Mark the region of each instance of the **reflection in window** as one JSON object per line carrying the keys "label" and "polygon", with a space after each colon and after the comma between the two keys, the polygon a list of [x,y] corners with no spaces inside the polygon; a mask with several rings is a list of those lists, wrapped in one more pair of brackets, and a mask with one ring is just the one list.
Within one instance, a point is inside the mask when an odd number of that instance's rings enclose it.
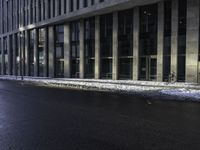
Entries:
{"label": "reflection in window", "polygon": [[133,52],[133,10],[131,9],[132,10],[128,10],[120,12],[119,13],[118,18],[119,23],[118,28],[118,42],[119,60],[119,78],[122,79],[131,79],[132,77]]}
{"label": "reflection in window", "polygon": [[101,78],[112,78],[112,39],[113,27],[112,29],[113,23],[113,16],[112,14],[108,14],[100,17],[100,45],[101,63]]}
{"label": "reflection in window", "polygon": [[7,37],[6,37],[4,38],[3,39],[3,44],[4,58],[4,62],[5,60],[4,65],[4,74],[7,75],[8,75],[8,48],[7,41]]}
{"label": "reflection in window", "polygon": [[168,81],[170,73],[171,73],[171,17],[172,19],[171,14],[172,14],[171,12],[172,8],[171,10],[172,3],[171,0],[169,1],[165,1],[164,4],[164,13],[165,11],[164,16],[165,16],[164,19],[164,55],[163,60],[164,58],[163,63],[163,79],[164,81]]}
{"label": "reflection in window", "polygon": [[156,80],[157,76],[156,77],[157,68],[156,64],[157,52],[157,4],[152,4],[154,5],[151,5],[140,7],[140,25],[139,44],[139,50],[140,60],[139,75],[139,79],[142,80]]}
{"label": "reflection in window", "polygon": [[44,28],[40,29],[39,28],[38,35],[38,54],[39,60],[38,58],[39,64],[38,62],[39,66],[39,76],[44,76],[44,64],[45,60],[44,56],[45,48],[45,32]]}
{"label": "reflection in window", "polygon": [[186,59],[185,53],[186,55],[186,22],[187,10],[186,12],[187,8],[187,0],[179,0],[179,6],[178,13],[179,11],[178,19],[179,23],[178,30],[178,67],[177,80],[180,81],[185,81],[185,70],[186,72],[185,68],[186,64],[185,58]]}
{"label": "reflection in window", "polygon": [[78,22],[72,22],[70,28],[71,29],[70,32],[70,37],[71,43],[70,41],[71,49],[71,74],[72,78],[79,78],[79,69],[80,53],[80,47],[79,49],[80,43],[80,39],[79,41],[80,35],[80,23]]}
{"label": "reflection in window", "polygon": [[55,46],[55,76],[58,77],[64,77],[64,26],[62,25],[58,25],[60,26],[56,26],[55,29],[55,41],[56,39]]}
{"label": "reflection in window", "polygon": [[94,62],[95,54],[95,18],[88,18],[90,19],[86,19],[84,23],[84,29],[85,27],[84,32],[85,30],[84,35],[84,40],[85,46],[84,44],[85,54],[85,77],[88,78],[94,78],[94,64],[95,60]]}
{"label": "reflection in window", "polygon": [[32,30],[28,33],[30,33],[29,36],[29,74],[30,76],[34,76],[34,42],[35,38],[34,40],[35,34],[34,30]]}

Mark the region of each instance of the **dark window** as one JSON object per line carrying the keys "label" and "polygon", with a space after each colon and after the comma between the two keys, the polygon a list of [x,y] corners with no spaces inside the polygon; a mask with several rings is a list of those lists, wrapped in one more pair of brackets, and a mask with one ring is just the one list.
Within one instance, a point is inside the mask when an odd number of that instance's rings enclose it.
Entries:
{"label": "dark window", "polygon": [[84,44],[85,54],[85,77],[88,78],[94,78],[94,66],[95,60],[94,62],[95,54],[95,18],[88,18],[90,19],[86,19],[84,23],[84,40],[85,46]]}
{"label": "dark window", "polygon": [[119,12],[118,19],[119,22],[118,27],[118,42],[119,60],[119,78],[122,79],[131,79],[132,77],[133,52],[133,9]]}
{"label": "dark window", "polygon": [[187,12],[187,0],[179,0],[178,18],[179,23],[178,30],[178,67],[177,80],[180,81],[185,81],[185,76],[186,60],[185,62],[186,56],[185,57],[186,51],[186,22],[187,18],[186,20]]}
{"label": "dark window", "polygon": [[29,74],[30,76],[34,76],[34,42],[35,38],[33,37],[35,37],[35,33],[34,30],[31,30],[29,33]]}
{"label": "dark window", "polygon": [[55,45],[55,76],[58,77],[64,77],[64,26],[62,25],[58,25],[60,26],[56,26],[55,29],[55,40],[56,38],[55,42],[56,40]]}
{"label": "dark window", "polygon": [[101,65],[101,78],[112,78],[112,44],[113,22],[113,16],[112,14],[108,14],[106,15],[102,15],[100,18],[100,47]]}
{"label": "dark window", "polygon": [[70,37],[71,43],[70,41],[71,49],[71,77],[74,78],[79,78],[79,67],[80,51],[80,47],[79,49],[80,43],[80,39],[79,41],[80,35],[80,23],[78,22],[72,22],[70,28]]}
{"label": "dark window", "polygon": [[140,25],[139,44],[139,56],[140,54],[139,78],[141,80],[156,80],[156,67],[157,49],[157,18],[158,14],[157,13],[158,9],[157,8],[157,4],[152,4],[154,5],[149,5],[141,7],[140,8]]}
{"label": "dark window", "polygon": [[171,17],[172,19],[171,15],[172,10],[171,8],[172,4],[171,0],[168,0],[164,2],[164,55],[163,60],[164,58],[163,63],[163,79],[164,81],[168,81],[169,80],[169,76],[171,72]]}

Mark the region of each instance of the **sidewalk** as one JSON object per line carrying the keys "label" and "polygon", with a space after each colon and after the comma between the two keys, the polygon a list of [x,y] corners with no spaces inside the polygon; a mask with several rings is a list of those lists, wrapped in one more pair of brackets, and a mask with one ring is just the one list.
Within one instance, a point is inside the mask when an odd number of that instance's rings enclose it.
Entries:
{"label": "sidewalk", "polygon": [[[120,80],[107,80],[85,79],[71,79],[61,78],[57,79],[53,78],[31,77],[24,77],[24,81],[27,82],[42,86],[54,87],[65,88],[69,88],[85,90],[104,91],[118,92],[130,94],[139,93],[144,95],[155,95],[170,96],[174,96],[181,99],[191,99],[196,101],[200,101],[200,86],[199,84],[191,83],[168,83],[164,82],[142,81]],[[22,77],[8,76],[0,76],[0,80],[9,80],[20,81]]]}

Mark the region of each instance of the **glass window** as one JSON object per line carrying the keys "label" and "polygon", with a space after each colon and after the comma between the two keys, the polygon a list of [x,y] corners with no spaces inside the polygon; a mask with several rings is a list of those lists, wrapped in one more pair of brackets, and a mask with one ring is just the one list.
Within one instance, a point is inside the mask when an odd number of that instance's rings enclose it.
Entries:
{"label": "glass window", "polygon": [[118,42],[119,60],[119,78],[122,79],[131,79],[132,77],[132,73],[133,55],[133,10],[131,9],[132,10],[127,10],[119,12],[118,19]]}
{"label": "glass window", "polygon": [[185,57],[186,51],[186,24],[187,18],[186,20],[187,12],[187,0],[179,0],[178,18],[179,23],[178,28],[178,67],[177,80],[180,81],[185,81],[185,76],[186,60],[185,62],[186,56]]}
{"label": "glass window", "polygon": [[72,78],[79,78],[79,67],[80,51],[80,23],[78,22],[72,22],[70,26],[70,34],[71,56],[71,74]]}
{"label": "glass window", "polygon": [[55,29],[55,60],[56,58],[55,67],[55,76],[58,77],[64,77],[64,26],[62,25],[58,25],[60,26],[56,26]]}
{"label": "glass window", "polygon": [[156,71],[157,67],[155,62],[157,62],[156,57],[157,59],[157,29],[158,21],[157,16],[158,18],[158,13],[157,4],[152,4],[154,5],[149,5],[140,7],[140,24],[139,43],[139,66],[139,79],[142,80],[156,80]]}
{"label": "glass window", "polygon": [[100,18],[100,47],[101,65],[101,78],[112,78],[112,43],[113,25],[113,16],[112,14],[108,14],[106,15],[102,15]]}
{"label": "glass window", "polygon": [[29,74],[30,76],[34,76],[34,45],[35,37],[34,39],[35,35],[35,34],[34,30],[31,30],[29,33]]}
{"label": "glass window", "polygon": [[89,18],[84,21],[84,42],[85,46],[84,44],[85,54],[85,77],[88,78],[94,78],[94,66],[95,60],[94,62],[95,52],[95,18]]}

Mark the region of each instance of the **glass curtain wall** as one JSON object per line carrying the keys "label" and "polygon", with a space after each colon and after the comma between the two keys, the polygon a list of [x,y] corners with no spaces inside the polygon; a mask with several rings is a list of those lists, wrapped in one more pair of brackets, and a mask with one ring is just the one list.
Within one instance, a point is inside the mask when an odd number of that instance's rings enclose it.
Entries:
{"label": "glass curtain wall", "polygon": [[112,42],[113,24],[113,16],[112,14],[108,14],[106,15],[102,15],[100,18],[100,55],[101,59],[100,61],[101,65],[100,66],[101,71],[100,77],[104,79],[111,79],[112,77]]}
{"label": "glass curtain wall", "polygon": [[29,74],[30,76],[34,76],[34,39],[35,35],[33,34],[35,34],[33,30],[32,29],[29,33],[29,56],[28,54],[29,58]]}
{"label": "glass curtain wall", "polygon": [[10,75],[13,75],[13,39],[12,41],[13,37],[12,35],[8,37],[10,38],[9,39],[10,43],[9,42],[10,46]]}
{"label": "glass curtain wall", "polygon": [[60,26],[56,26],[55,29],[55,36],[56,40],[55,45],[55,77],[62,78],[64,77],[64,26],[62,25],[58,25]]}
{"label": "glass curtain wall", "polygon": [[157,4],[152,4],[154,5],[149,5],[141,7],[140,8],[140,24],[139,43],[139,52],[140,50],[139,57],[139,65],[140,63],[139,72],[139,79],[142,80],[156,80],[157,78],[157,19],[158,21],[157,16]]}
{"label": "glass curtain wall", "polygon": [[4,38],[3,39],[3,43],[4,57],[4,62],[5,60],[4,65],[4,74],[7,75],[8,75],[8,48],[7,41],[7,37],[6,37]]}
{"label": "glass curtain wall", "polygon": [[118,42],[119,60],[119,79],[132,79],[133,57],[133,10],[131,9],[132,10],[128,10],[119,12],[118,19],[119,23],[118,28]]}
{"label": "glass curtain wall", "polygon": [[172,21],[171,23],[172,16],[171,18],[172,7],[172,3],[171,0],[166,0],[164,3],[164,55],[163,60],[164,58],[163,63],[164,63],[163,66],[163,79],[164,81],[168,81],[169,80],[169,76],[171,72],[171,32],[172,30],[171,25]]}
{"label": "glass curtain wall", "polygon": [[178,18],[179,25],[178,28],[178,67],[177,80],[181,82],[184,81],[185,81],[186,62],[186,24],[187,18],[186,20],[187,14],[187,0],[179,0]]}
{"label": "glass curtain wall", "polygon": [[84,29],[85,27],[84,32],[85,30],[84,35],[84,42],[85,46],[84,44],[85,54],[85,78],[94,78],[95,62],[95,18],[89,18],[85,20],[84,25]]}
{"label": "glass curtain wall", "polygon": [[71,49],[71,77],[74,78],[79,78],[80,73],[79,72],[80,56],[80,23],[78,22],[72,22],[70,26],[70,37],[71,43],[70,41],[71,45],[70,43]]}
{"label": "glass curtain wall", "polygon": [[0,75],[2,75],[2,48],[1,50],[2,46],[2,39],[0,39]]}
{"label": "glass curtain wall", "polygon": [[39,66],[39,70],[38,68],[39,74],[39,76],[44,76],[44,70],[45,56],[44,57],[45,49],[45,30],[46,29],[42,28],[38,30],[38,56],[39,60],[38,58],[39,64],[38,62]]}

